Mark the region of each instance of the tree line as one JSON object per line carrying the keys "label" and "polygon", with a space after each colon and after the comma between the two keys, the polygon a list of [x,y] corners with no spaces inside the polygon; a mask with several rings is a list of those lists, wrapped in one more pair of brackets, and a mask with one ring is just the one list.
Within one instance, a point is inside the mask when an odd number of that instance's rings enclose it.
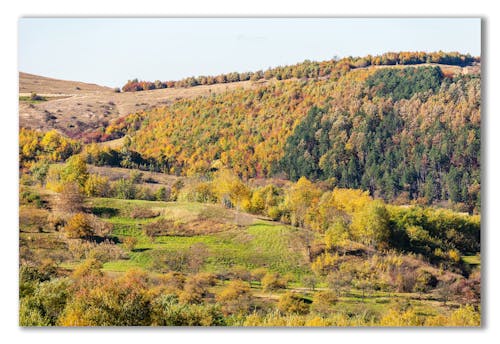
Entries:
{"label": "tree line", "polygon": [[294,65],[271,68],[254,72],[234,72],[212,76],[206,76],[190,77],[175,81],[140,81],[136,79],[129,80],[126,84],[122,86],[121,91],[126,92],[135,92],[139,91],[169,88],[190,87],[201,85],[208,85],[244,81],[255,81],[274,78],[278,80],[285,80],[293,78],[313,78],[328,77],[337,78],[354,68],[359,68],[373,66],[408,65],[421,64],[427,63],[453,65],[458,66],[466,66],[480,61],[480,57],[474,57],[468,54],[461,54],[457,52],[444,52],[440,51],[431,53],[421,52],[391,52],[380,55],[373,56],[369,55],[364,57],[348,57],[340,59],[335,58],[327,61],[317,62],[308,60]]}

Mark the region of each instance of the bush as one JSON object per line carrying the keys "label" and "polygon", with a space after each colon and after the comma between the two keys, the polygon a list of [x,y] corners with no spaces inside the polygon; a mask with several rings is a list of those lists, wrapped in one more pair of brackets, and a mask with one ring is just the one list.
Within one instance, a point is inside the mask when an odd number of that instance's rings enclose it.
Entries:
{"label": "bush", "polygon": [[67,238],[74,239],[82,238],[83,239],[89,239],[94,236],[105,237],[110,234],[113,228],[112,224],[102,221],[94,215],[85,214],[80,212],[75,214],[67,221],[65,225],[62,229]]}
{"label": "bush", "polygon": [[273,272],[269,272],[262,278],[261,283],[262,286],[265,291],[272,291],[286,288],[286,284],[283,280],[278,273]]}
{"label": "bush", "polygon": [[215,284],[216,280],[214,275],[205,273],[200,273],[186,279],[183,290],[179,295],[179,302],[184,303],[196,304],[202,302],[204,297],[206,297],[208,292],[208,287]]}
{"label": "bush", "polygon": [[309,311],[309,304],[300,296],[293,293],[289,292],[282,295],[279,300],[277,307],[280,312],[286,314],[307,314]]}
{"label": "bush", "polygon": [[265,268],[261,267],[259,268],[257,268],[251,271],[251,280],[253,281],[257,281],[260,283],[263,278],[268,272],[269,271]]}
{"label": "bush", "polygon": [[124,246],[129,250],[132,251],[137,243],[138,241],[139,240],[135,237],[129,236],[125,237],[124,237],[122,241]]}
{"label": "bush", "polygon": [[159,216],[160,214],[159,212],[145,207],[134,207],[130,213],[130,217],[134,219],[140,218],[142,219],[149,218],[153,218]]}
{"label": "bush", "polygon": [[94,232],[88,217],[86,214],[81,213],[77,213],[70,218],[67,223],[63,228],[63,231],[66,237],[75,239],[76,238],[88,238],[93,236]]}
{"label": "bush", "polygon": [[247,313],[250,307],[250,303],[251,299],[250,294],[250,289],[247,283],[240,280],[233,280],[218,294],[216,298],[218,302],[222,303],[222,309],[225,315],[232,314],[243,314]]}
{"label": "bush", "polygon": [[33,294],[22,298],[20,302],[19,320],[20,326],[53,326],[57,324],[57,321],[66,305],[70,295],[70,281],[67,279],[55,279],[53,280],[41,283],[36,289]]}
{"label": "bush", "polygon": [[103,263],[109,262],[109,261],[121,259],[126,258],[126,256],[122,249],[109,240],[107,240],[97,245],[89,252],[88,257],[92,259],[95,259]]}
{"label": "bush", "polygon": [[313,311],[323,315],[327,315],[331,312],[332,308],[338,300],[336,293],[332,291],[321,291],[314,294],[312,306]]}
{"label": "bush", "polygon": [[83,209],[84,195],[81,193],[78,185],[74,183],[66,183],[61,185],[60,184],[59,192],[55,198],[54,211],[62,213],[72,213],[81,212]]}
{"label": "bush", "polygon": [[151,318],[153,326],[221,326],[226,324],[222,313],[217,305],[189,305],[180,303],[176,295],[169,294],[165,295],[162,295],[152,301],[152,311]]}

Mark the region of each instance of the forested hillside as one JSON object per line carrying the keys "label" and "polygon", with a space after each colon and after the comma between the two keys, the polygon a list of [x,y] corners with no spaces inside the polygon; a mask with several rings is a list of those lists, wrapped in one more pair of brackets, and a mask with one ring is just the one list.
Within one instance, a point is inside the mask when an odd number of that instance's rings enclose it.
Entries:
{"label": "forested hillside", "polygon": [[116,137],[129,133],[131,139],[130,148],[147,158],[155,158],[157,168],[170,173],[189,175],[206,173],[215,166],[225,166],[234,169],[242,178],[282,176],[295,180],[302,176],[315,180],[326,180],[334,186],[361,188],[378,197],[405,202],[419,198],[424,203],[446,200],[461,204],[465,211],[479,210],[480,160],[480,79],[478,75],[445,75],[441,67],[433,66],[413,67],[368,68],[353,70],[338,79],[290,80],[253,90],[242,90],[177,102],[171,106],[133,115],[109,126],[106,132]]}

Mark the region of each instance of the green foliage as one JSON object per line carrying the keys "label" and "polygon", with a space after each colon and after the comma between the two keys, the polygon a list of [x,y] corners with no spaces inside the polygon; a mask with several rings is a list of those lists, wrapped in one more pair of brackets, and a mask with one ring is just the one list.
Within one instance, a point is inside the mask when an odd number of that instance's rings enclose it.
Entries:
{"label": "green foliage", "polygon": [[[447,79],[441,83],[438,69],[382,69],[366,76],[358,72],[352,72],[339,80],[331,93],[331,98],[324,107],[313,106],[302,121],[287,138],[276,172],[284,171],[293,181],[303,176],[312,179],[330,180],[335,186],[368,190],[372,196],[380,196],[386,199],[406,203],[417,199],[428,203],[444,200],[460,203],[470,212],[479,211],[480,203],[480,79],[475,77]],[[402,90],[395,88],[375,98],[366,97],[366,92],[381,92],[383,83],[376,80],[382,76],[393,77],[393,86],[402,85],[398,80],[408,80]],[[430,82],[411,81],[418,76]],[[397,97],[388,94],[394,91]],[[426,87],[429,91],[419,92]],[[368,81],[368,87],[362,83]]]}
{"label": "green foliage", "polygon": [[455,249],[459,252],[454,253],[456,262],[457,253],[465,254],[468,253],[478,252],[480,248],[480,217],[476,215],[471,216],[443,209],[422,208],[418,206],[408,207],[396,207],[392,206],[388,208],[390,213],[392,232],[390,242],[392,246],[399,249],[408,250],[428,256],[432,257],[437,250],[444,252]]}
{"label": "green foliage", "polygon": [[21,326],[52,326],[56,325],[58,319],[66,305],[67,301],[70,296],[70,287],[71,281],[67,279],[55,279],[43,282],[39,284],[33,292],[21,299],[20,308],[20,318],[19,322]]}
{"label": "green foliage", "polygon": [[152,313],[151,317],[153,326],[221,326],[225,325],[225,320],[220,308],[216,305],[192,305],[179,303],[176,295],[162,295],[153,300],[152,305]]}
{"label": "green foliage", "polygon": [[403,99],[410,99],[414,94],[429,91],[436,92],[440,87],[443,76],[440,67],[421,67],[417,68],[391,69],[383,69],[379,70],[370,76],[366,81],[367,86],[374,90],[375,96],[382,97],[391,98],[395,101]]}

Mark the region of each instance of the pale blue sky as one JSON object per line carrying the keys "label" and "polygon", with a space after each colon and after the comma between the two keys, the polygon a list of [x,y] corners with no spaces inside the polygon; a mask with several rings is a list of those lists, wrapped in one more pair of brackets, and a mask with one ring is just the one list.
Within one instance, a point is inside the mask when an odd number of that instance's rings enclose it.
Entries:
{"label": "pale blue sky", "polygon": [[308,59],[318,61],[330,59],[334,57],[374,55],[390,51],[457,51],[479,56],[481,52],[481,20],[476,18],[356,18],[134,18],[19,18],[19,71],[62,79],[83,81],[109,86],[122,86],[128,79],[137,78],[144,80],[175,80],[190,76],[211,75],[236,71],[253,71],[281,65],[293,64]]}

